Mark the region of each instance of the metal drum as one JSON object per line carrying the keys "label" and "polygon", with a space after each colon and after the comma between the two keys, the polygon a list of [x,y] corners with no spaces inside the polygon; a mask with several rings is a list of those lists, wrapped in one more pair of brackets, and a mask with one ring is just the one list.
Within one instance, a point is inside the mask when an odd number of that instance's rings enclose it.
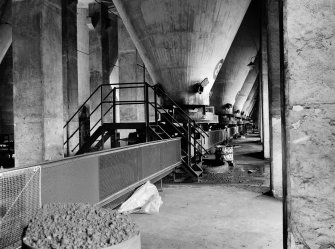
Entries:
{"label": "metal drum", "polygon": [[228,162],[231,166],[233,163],[234,158],[233,155],[233,146],[217,145],[215,151],[215,157],[217,161]]}

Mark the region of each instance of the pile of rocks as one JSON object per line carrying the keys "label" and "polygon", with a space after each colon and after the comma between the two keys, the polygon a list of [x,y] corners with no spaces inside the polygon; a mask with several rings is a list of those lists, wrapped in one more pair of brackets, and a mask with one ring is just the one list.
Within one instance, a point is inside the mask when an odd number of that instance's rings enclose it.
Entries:
{"label": "pile of rocks", "polygon": [[53,248],[61,249],[84,248],[97,249],[104,248],[118,244],[131,238],[139,234],[138,228],[128,215],[121,214],[113,210],[100,208],[85,204],[75,204],[49,204],[44,206],[30,222],[24,236],[24,243],[34,248],[43,249]]}

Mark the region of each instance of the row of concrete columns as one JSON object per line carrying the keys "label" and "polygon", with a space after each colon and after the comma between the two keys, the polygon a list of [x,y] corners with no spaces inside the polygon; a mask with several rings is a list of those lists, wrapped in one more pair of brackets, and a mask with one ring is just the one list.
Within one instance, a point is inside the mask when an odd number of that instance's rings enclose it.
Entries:
{"label": "row of concrete columns", "polygon": [[[286,0],[281,8],[282,0],[268,0],[262,16],[261,48],[259,82],[255,78],[255,89],[251,88],[249,95],[249,104],[244,109],[249,115],[253,106],[259,103],[260,109],[259,116],[262,139],[264,143],[264,158],[271,158],[271,187],[274,195],[284,199],[285,223],[284,235],[287,248],[331,248],[334,244],[333,236],[335,220],[334,215],[335,197],[333,193],[335,187],[333,179],[335,178],[334,163],[335,106],[334,99],[335,90],[334,78],[335,66],[331,63],[334,59],[334,45],[333,27],[335,23],[334,4],[330,1],[309,2]],[[102,49],[106,35],[103,23],[97,25],[97,29],[89,31],[86,24],[89,11],[85,8],[78,9],[78,25],[76,31],[71,24],[74,17],[74,1],[27,0],[25,1],[13,1],[13,15],[21,17],[13,19],[13,46],[7,52],[1,67],[13,64],[13,91],[15,135],[16,165],[20,166],[39,163],[48,160],[63,158],[64,122],[71,112],[86,99],[98,81],[109,82],[111,64],[117,60],[111,55],[106,63]],[[120,69],[129,66],[133,71],[137,82],[141,69],[136,64],[141,64],[137,58],[136,51],[133,47],[128,50],[125,45],[123,59],[127,56],[137,59],[129,59],[130,63],[119,60]],[[107,12],[101,5],[91,5],[90,10],[102,14]],[[78,34],[78,40],[65,40],[71,33]],[[260,89],[259,100],[250,94]],[[90,46],[94,38],[100,46],[94,47]],[[78,71],[71,71],[77,62]],[[62,46],[63,42],[68,42],[67,49]],[[66,30],[62,27],[65,21],[68,25]],[[284,26],[280,27],[280,16]],[[280,179],[283,179],[283,191]],[[11,86],[10,77],[7,85]]]}
{"label": "row of concrete columns", "polygon": [[[117,58],[117,22],[115,17],[114,22],[108,18],[107,6],[97,4],[91,4],[77,9],[77,0],[57,1],[13,1],[13,16],[21,16],[13,20],[12,26],[13,46],[13,65],[10,71],[13,76],[13,95],[6,91],[6,95],[12,96],[14,104],[11,111],[14,115],[15,153],[15,163],[16,167],[38,163],[50,160],[60,159],[64,157],[64,142],[67,136],[78,127],[78,119],[70,123],[69,130],[64,130],[63,125],[77,110],[95,88],[102,83],[109,83],[109,77]],[[88,30],[88,15],[97,17],[94,30]],[[93,101],[100,101],[100,96],[89,103],[88,108],[98,105]],[[78,134],[74,137],[71,148],[79,142]],[[98,119],[93,117],[92,122]],[[70,152],[65,150],[65,154]]]}
{"label": "row of concrete columns", "polygon": [[[143,82],[144,78],[151,83],[147,70],[143,76],[143,63],[127,32],[117,16],[109,14],[106,5],[94,3],[88,5],[78,4],[76,0],[58,1],[28,1],[13,1],[13,14],[21,17],[14,19],[10,31],[10,38],[14,36],[13,50],[4,51],[6,55],[1,67],[1,84],[3,97],[0,102],[1,114],[1,133],[15,133],[15,166],[19,167],[63,158],[76,152],[71,150],[79,143],[79,132],[74,136],[69,144],[69,151],[63,144],[67,137],[78,128],[78,117],[69,124],[68,129],[63,129],[64,125],[100,84],[124,82]],[[144,114],[137,105],[129,109],[124,108],[123,113],[133,113],[137,115],[128,120],[125,114],[122,121],[142,121]],[[110,90],[107,86],[86,104],[88,112],[93,110],[100,102],[101,98]],[[90,119],[91,127],[99,120],[101,112],[99,108]],[[134,91],[124,91],[119,93],[126,99],[133,100]],[[111,122],[113,117],[106,115],[103,122]],[[135,92],[136,98],[143,98],[143,92]]]}

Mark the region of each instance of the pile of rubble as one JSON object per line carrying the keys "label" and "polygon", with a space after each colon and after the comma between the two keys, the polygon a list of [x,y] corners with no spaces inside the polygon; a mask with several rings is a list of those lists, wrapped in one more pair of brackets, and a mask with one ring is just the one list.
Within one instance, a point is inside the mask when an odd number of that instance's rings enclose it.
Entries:
{"label": "pile of rubble", "polygon": [[72,204],[49,204],[44,206],[30,222],[24,236],[24,243],[29,246],[40,249],[46,249],[50,248],[65,249],[79,248],[86,249],[97,249],[104,248],[116,245],[133,237],[139,234],[138,228],[128,215],[122,214],[110,209],[104,209],[85,204],[80,204],[74,203]]}

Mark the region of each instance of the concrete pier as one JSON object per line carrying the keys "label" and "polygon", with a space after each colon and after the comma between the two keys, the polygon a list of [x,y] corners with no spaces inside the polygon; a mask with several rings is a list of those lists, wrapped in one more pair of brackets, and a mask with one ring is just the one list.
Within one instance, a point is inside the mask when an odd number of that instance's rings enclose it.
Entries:
{"label": "concrete pier", "polygon": [[334,248],[335,220],[335,197],[334,193],[335,185],[335,172],[334,168],[335,154],[335,102],[334,98],[335,94],[335,39],[334,35],[335,15],[335,6],[333,1],[312,1],[307,4],[303,1],[286,0],[283,9],[284,18],[283,23],[283,30],[285,73],[284,83],[285,89],[285,156],[284,183],[288,193],[284,193],[287,210],[285,215],[287,224],[284,235],[288,240],[288,248]]}
{"label": "concrete pier", "polygon": [[62,8],[60,0],[53,1],[45,0],[31,0],[21,1],[13,0],[13,16],[19,16],[20,18],[13,18],[13,59],[14,111],[15,155],[15,163],[16,167],[32,164],[40,163],[44,161],[52,160],[63,158],[63,90],[62,67]]}
{"label": "concrete pier", "polygon": [[268,23],[267,27],[268,39],[268,68],[269,88],[270,128],[270,144],[271,166],[271,190],[274,196],[280,198],[282,197],[282,138],[281,101],[281,95],[282,93],[280,84],[280,52],[279,21],[279,7],[278,0],[269,0],[267,4],[267,19]]}

